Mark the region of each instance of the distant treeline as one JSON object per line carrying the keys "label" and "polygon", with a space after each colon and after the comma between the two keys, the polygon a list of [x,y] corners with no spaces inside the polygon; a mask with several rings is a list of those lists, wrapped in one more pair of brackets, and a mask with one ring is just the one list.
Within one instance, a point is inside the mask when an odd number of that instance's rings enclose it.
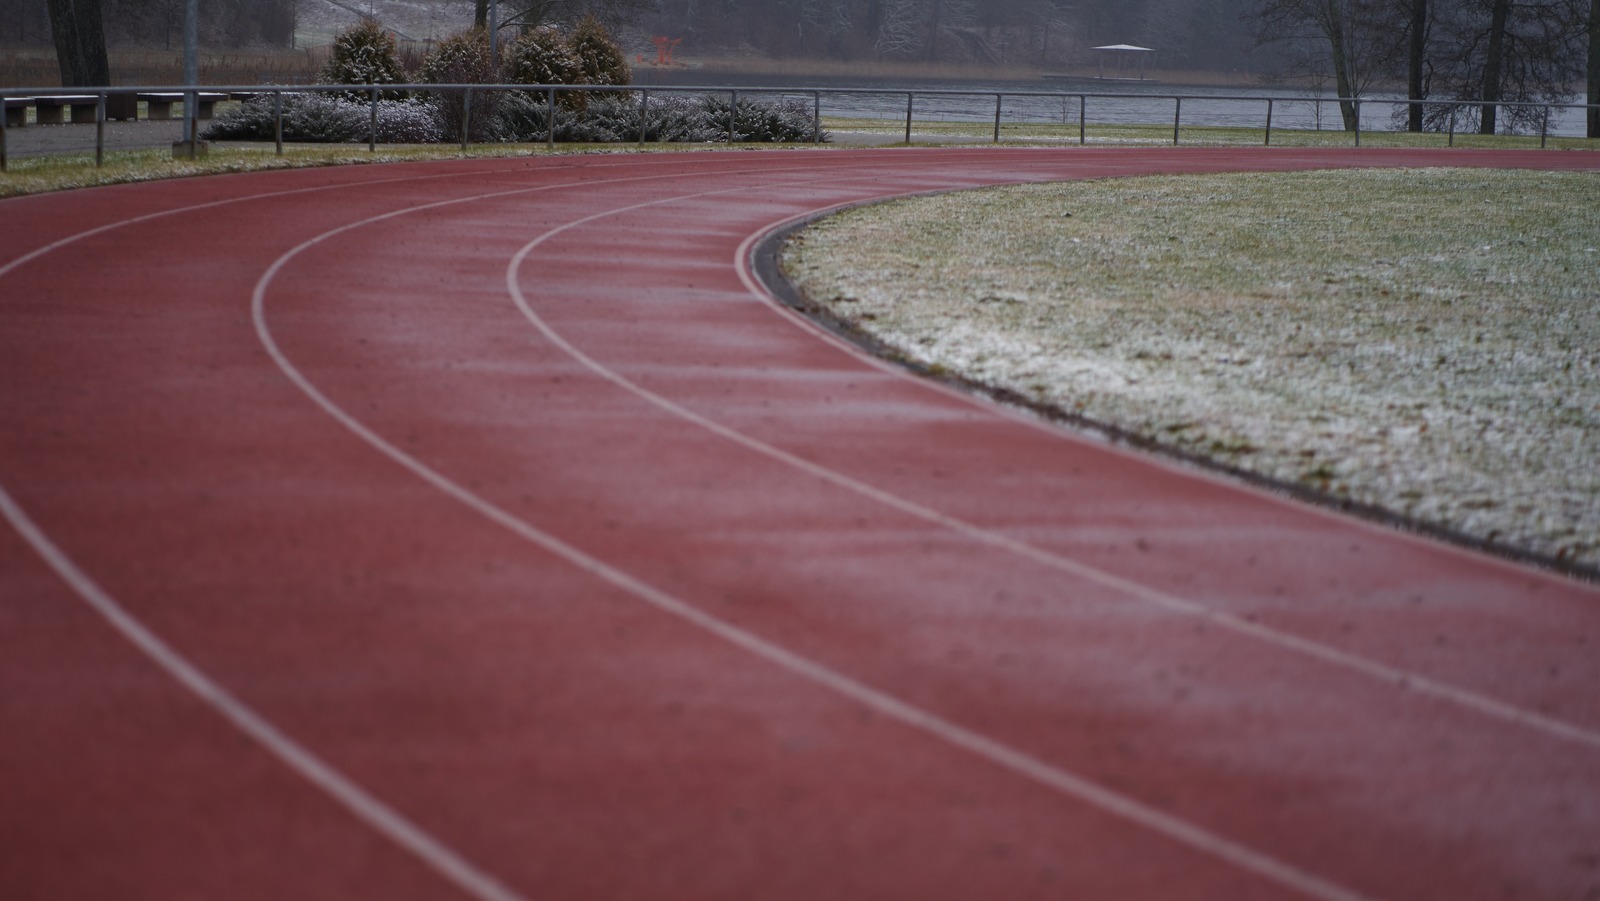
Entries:
{"label": "distant treeline", "polygon": [[1082,60],[1087,47],[1125,42],[1157,50],[1150,62],[1164,68],[1229,70],[1241,67],[1251,42],[1250,14],[1260,0],[979,0],[659,0],[642,22],[662,34],[682,38],[698,49],[744,50],[777,57],[809,57],[846,61],[885,60],[1039,66]]}
{"label": "distant treeline", "polygon": [[[1251,14],[1260,0],[800,0],[499,0],[499,23],[506,28],[539,25],[594,14],[612,28],[684,39],[684,51],[696,53],[745,52],[781,58],[813,58],[830,60],[1050,66],[1084,61],[1087,47],[1126,42],[1156,49],[1149,62],[1163,68],[1229,71],[1243,67],[1251,44]],[[0,0],[0,44],[48,45],[52,39],[48,7],[98,5],[110,46],[170,48],[181,46],[185,0]],[[200,0],[202,42],[211,47],[292,46],[298,13],[312,0]],[[370,8],[384,21],[385,0],[360,0],[342,5],[352,10]],[[464,11],[462,27],[470,26],[471,5],[459,0],[436,0],[440,6]],[[477,0],[481,16],[488,0]]]}
{"label": "distant treeline", "polygon": [[[201,40],[212,47],[292,46],[298,0],[202,0],[199,4]],[[91,0],[97,5],[108,43],[115,46],[182,47],[186,0]],[[50,11],[51,4],[68,10],[89,5],[90,0],[0,0],[0,44],[47,45],[52,42]]]}

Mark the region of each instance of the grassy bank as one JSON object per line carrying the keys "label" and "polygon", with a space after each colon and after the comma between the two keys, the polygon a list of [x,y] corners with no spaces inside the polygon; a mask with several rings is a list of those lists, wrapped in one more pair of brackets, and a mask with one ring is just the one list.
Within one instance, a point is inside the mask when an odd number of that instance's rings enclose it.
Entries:
{"label": "grassy bank", "polygon": [[993,190],[900,202],[841,214],[806,231],[786,260],[807,294],[910,357],[1225,464],[1569,563],[1600,565],[1600,299],[1600,175],[1427,170],[1145,178]]}
{"label": "grassy bank", "polygon": [[[359,145],[288,145],[284,157],[276,156],[271,145],[214,145],[212,150],[203,160],[175,160],[167,149],[107,153],[104,166],[95,167],[93,155],[80,153],[12,159],[5,172],[0,172],[0,198],[69,189],[203,175],[311,167],[445,159],[592,154],[636,151],[635,144],[559,144],[553,152],[543,144],[475,144],[465,153],[453,144],[398,146],[380,146],[374,153]],[[648,145],[655,151],[705,149],[689,145]],[[734,145],[769,147],[773,145]]]}
{"label": "grassy bank", "polygon": [[[92,154],[79,153],[11,159],[5,172],[0,173],[0,198],[69,189],[212,174],[280,169],[460,157],[459,148],[443,149],[437,146],[409,148],[388,146],[373,154],[354,146],[317,146],[292,147],[282,158],[275,155],[272,148],[217,148],[201,160],[177,160],[166,150],[145,150],[108,153],[102,166],[97,167]],[[494,155],[506,155],[506,150],[499,147]]]}

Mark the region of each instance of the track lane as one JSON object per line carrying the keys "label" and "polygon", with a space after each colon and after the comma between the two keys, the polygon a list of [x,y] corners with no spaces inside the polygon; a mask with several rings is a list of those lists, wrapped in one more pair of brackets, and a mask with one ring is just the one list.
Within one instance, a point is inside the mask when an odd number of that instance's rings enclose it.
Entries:
{"label": "track lane", "polygon": [[[1051,765],[874,688],[805,655],[799,655],[680,598],[672,596],[526,522],[438,472],[385,439],[323,393],[284,354],[268,323],[266,300],[272,282],[298,255],[326,239],[344,236],[350,229],[340,229],[294,249],[272,266],[257,286],[253,308],[261,340],[285,374],[328,414],[381,453],[492,522],[672,616],[807,681],[1019,775],[1251,873],[1308,896],[1336,901],[1355,901],[1360,895],[1130,798],[1074,773]],[[356,223],[355,229],[386,221],[387,216]],[[620,209],[623,213],[654,205],[649,203]],[[513,274],[524,254],[519,253],[510,267]],[[719,195],[736,189],[724,189],[710,193]],[[574,220],[577,225],[596,217]]]}
{"label": "track lane", "polygon": [[[504,426],[504,416],[515,416],[512,410],[484,411],[481,405],[475,410],[468,405],[450,412],[455,414],[454,419],[459,419],[459,422],[451,422],[450,416],[444,416],[443,421],[450,422],[451,426],[471,426],[484,434],[478,435],[478,440],[472,440],[472,437],[469,435],[470,430],[462,427],[455,432],[445,442],[440,442],[440,453],[450,450],[450,445],[454,445],[453,455],[470,465],[466,467],[471,474],[477,475],[478,479],[482,480],[494,468],[487,465],[486,456],[502,455],[501,456],[514,456],[517,451],[522,451],[522,453],[527,453],[526,449],[516,445],[509,448],[499,443],[499,434],[493,442],[485,442],[482,437],[489,432],[483,432],[483,426],[493,426],[495,430]],[[605,531],[614,531],[614,530],[606,530],[602,523],[595,523],[594,527],[584,527],[581,522],[565,522],[568,517],[560,517],[563,520],[563,528],[568,528],[568,530],[582,531],[584,528],[594,528],[594,534],[597,541],[611,541],[611,544],[608,544],[608,547],[613,547],[613,549],[618,549],[618,547],[626,547],[626,551],[618,551],[629,556],[629,559],[634,559],[634,557],[643,557],[643,559],[650,559],[651,555],[659,555],[659,557],[671,557],[659,549],[659,541],[661,541],[662,535],[666,535],[667,531],[670,531],[670,520],[662,520],[665,523],[660,535],[638,535],[637,531],[634,534],[637,541],[628,541],[620,544],[615,539],[600,538]],[[643,414],[632,411],[628,413],[597,414],[597,416],[590,416],[592,419],[604,419],[606,416],[614,416],[611,427],[617,433],[613,440],[621,446],[614,452],[614,459],[611,463],[626,463],[638,455],[630,455],[626,448],[627,434],[643,419]],[[429,371],[429,373],[422,373],[422,378],[416,379],[416,384],[411,384],[411,382],[406,382],[406,387],[411,387],[411,389],[423,389],[417,393],[428,402],[422,403],[422,412],[427,413],[427,406],[431,404],[437,407],[440,403],[451,403],[451,393],[440,390],[434,392],[434,400],[427,400],[430,397],[426,389],[426,384],[421,384],[430,378],[437,378],[437,371]],[[571,378],[571,371],[554,360],[554,358],[543,358],[539,364],[538,378]],[[396,389],[388,386],[383,386],[388,394],[374,394],[373,397],[378,398],[379,408],[386,408],[390,401],[401,402],[405,400],[406,390]],[[410,334],[410,336],[403,336],[403,334],[397,334],[395,341],[399,341],[405,344],[407,350],[426,349],[430,341],[419,334]],[[600,490],[600,485],[594,485],[592,488],[590,485],[574,485],[571,487],[571,507],[578,507],[580,510],[590,488]],[[541,504],[546,507],[546,509],[567,509],[551,502],[555,500],[561,493],[554,488],[541,487],[541,491],[549,491],[549,495],[535,500],[539,502],[533,505],[538,506]],[[396,364],[394,358],[384,360],[384,365],[389,366],[389,371],[379,370],[378,366],[374,366],[372,381],[389,382]],[[355,328],[354,333],[346,337],[355,341],[366,338],[366,341],[373,341],[373,331],[371,331],[371,323],[362,323],[360,328]],[[462,357],[472,357],[472,365],[477,365],[480,369],[489,364],[484,362],[488,357],[478,357],[474,354],[463,354],[458,348],[450,351],[457,358],[453,361],[460,364],[467,361],[462,359]],[[355,248],[343,248],[351,253],[357,259],[382,248],[382,241],[373,246],[355,246]],[[688,503],[688,501],[694,501],[694,503],[701,501],[701,490],[684,491],[678,490],[677,502]],[[768,509],[760,509],[760,511],[748,511],[757,514],[757,522],[761,515],[773,511],[789,511],[790,507],[794,507],[794,498],[786,503],[774,504],[768,512]],[[643,357],[648,357],[651,351],[651,344],[641,344],[636,339],[628,344],[627,349],[636,354],[643,352]],[[382,299],[394,299],[391,293],[390,298],[379,298],[381,291],[368,291],[368,295],[357,298],[360,302],[380,302]],[[304,334],[313,334],[312,321],[315,317],[307,317],[306,324],[296,323],[299,326],[298,334],[304,336]],[[806,576],[814,576],[814,566],[809,569],[802,565],[793,576],[803,582]],[[397,434],[403,434],[403,422],[405,422],[405,411],[401,410],[390,413],[395,416],[395,425],[400,426],[400,431]],[[765,483],[766,475],[752,475],[749,485],[763,485]],[[413,578],[426,579],[426,568],[421,565],[415,570]],[[344,371],[341,371],[339,381],[349,384],[349,365],[344,366]],[[727,229],[724,237],[733,238],[735,243],[741,235],[738,234],[738,229]],[[433,420],[438,419],[438,409],[429,414],[433,419],[424,419],[429,424],[429,427],[438,426],[438,422]],[[879,578],[886,582],[886,592],[893,594],[893,579],[885,579],[885,576],[878,575]],[[727,294],[717,293],[718,302],[730,301],[734,299],[730,290]],[[456,403],[459,405],[459,397],[472,394],[472,382],[462,382],[467,387],[466,394],[456,394]],[[661,370],[666,371],[667,363],[651,362],[651,371]],[[581,441],[567,449],[581,452],[585,450]],[[462,227],[462,222],[441,222],[440,227],[453,226]],[[770,541],[791,541],[774,532]],[[823,518],[815,522],[826,522],[827,511],[816,511],[816,515]],[[1015,688],[1014,682],[1006,682],[1006,680],[998,680],[997,685],[1004,685],[1009,688]],[[319,511],[315,519],[322,519],[329,516],[331,512]],[[930,536],[917,536],[917,541],[938,541],[938,539],[930,538]],[[907,179],[902,178],[896,179],[900,183],[893,187],[907,187]],[[495,221],[515,221],[515,216],[503,216]],[[456,293],[456,286],[451,286],[451,298],[459,298],[461,294]],[[512,392],[512,397],[520,397],[522,390],[528,390],[528,386],[523,386],[518,392]],[[724,352],[735,348],[724,342],[720,348]],[[473,544],[472,541],[465,541],[461,544],[464,551]],[[963,778],[967,779],[977,778],[963,769]],[[754,525],[754,522],[741,522],[741,528],[748,528]],[[265,677],[272,672],[272,667],[265,667],[262,677]],[[789,611],[786,616],[797,616],[804,611],[797,607],[800,613],[795,613],[795,611]],[[688,440],[688,446],[699,446],[699,442],[695,442],[692,437]],[[648,322],[648,317],[635,318],[635,323]],[[541,584],[544,579],[552,578],[547,572],[546,575],[537,576]],[[850,657],[851,651],[848,651],[848,645],[842,645],[845,655]],[[949,547],[950,552],[958,552],[958,543]],[[406,584],[406,578],[395,579],[395,584]],[[333,535],[339,535],[339,530],[323,530],[323,533],[333,533]],[[771,580],[771,576],[763,576],[763,586]],[[692,580],[699,577],[692,574],[681,577]],[[661,565],[672,565],[672,560],[662,560]],[[710,477],[709,486],[717,482],[717,477]],[[378,390],[376,384],[361,390]],[[326,357],[334,358],[334,351],[326,352]],[[416,440],[427,440],[426,435],[418,435]],[[338,743],[338,738],[329,738],[330,744]],[[346,571],[357,570],[358,567],[350,567],[346,565]],[[773,611],[768,611],[768,613],[763,613],[769,620]],[[642,286],[648,285],[648,281],[635,286],[642,289]],[[446,341],[439,342],[444,345],[446,350],[450,350]],[[350,347],[338,351],[346,355]],[[469,419],[483,419],[479,422],[467,422]],[[699,879],[709,879],[706,874],[699,875]],[[749,584],[750,573],[746,573],[746,584]],[[816,536],[805,538],[805,541],[813,541]],[[483,222],[471,222],[472,226],[477,226]],[[594,272],[592,264],[589,264],[589,272]],[[398,511],[395,511],[395,519],[400,519]],[[784,589],[784,586],[773,586],[774,589]],[[483,635],[478,635],[478,642],[482,642]],[[1141,853],[1139,859],[1146,859],[1146,855]],[[368,475],[362,475],[363,480],[371,478]],[[822,528],[822,531],[828,531],[816,524],[813,528]],[[1198,893],[1194,896],[1206,896],[1205,893]],[[838,551],[849,551],[842,546]],[[533,741],[533,736],[522,741]],[[1141,847],[1138,842],[1130,847]],[[572,517],[581,521],[585,517]],[[894,619],[893,616],[886,616],[885,619]],[[507,816],[515,816],[507,810]],[[372,322],[378,320],[375,314]],[[762,347],[771,347],[771,344],[766,344]],[[802,410],[802,413],[810,413],[808,410]],[[629,485],[629,488],[635,488],[637,485]],[[430,560],[430,563],[437,563],[437,560]],[[805,530],[799,535],[806,536]],[[334,259],[338,259],[338,254],[334,254]],[[630,507],[627,512],[635,512]],[[632,525],[632,523],[622,523],[622,525]],[[354,673],[355,666],[350,667]],[[531,483],[523,479],[523,483]],[[403,645],[395,645],[395,647],[403,647]],[[235,650],[243,650],[243,648],[235,648]],[[938,695],[938,691],[934,691],[934,695]],[[888,178],[894,179],[894,176],[888,176]],[[487,254],[493,259],[493,254]],[[400,358],[405,358],[405,355],[400,355]],[[723,389],[726,389],[726,384],[723,384]],[[955,419],[960,419],[960,416],[955,416]],[[419,634],[426,634],[426,632],[419,632]],[[437,799],[434,799],[434,803],[438,803]],[[485,294],[485,298],[488,298],[488,293]],[[579,262],[582,262],[582,258],[579,258]],[[707,269],[707,275],[711,270]],[[723,402],[726,402],[726,398],[723,398]],[[466,456],[462,456],[462,453],[466,453]],[[465,536],[468,530],[463,532]],[[381,557],[381,550],[378,554]],[[349,310],[344,310],[344,312],[349,312]],[[629,310],[629,312],[634,312],[634,310]],[[322,323],[317,323],[317,325],[322,325]],[[403,337],[405,341],[400,341]],[[533,453],[538,453],[538,451],[533,451]],[[389,517],[384,517],[384,519],[389,519]],[[456,520],[451,520],[451,522],[456,522]],[[451,336],[451,339],[454,339],[454,336]],[[571,414],[571,411],[568,411]]]}

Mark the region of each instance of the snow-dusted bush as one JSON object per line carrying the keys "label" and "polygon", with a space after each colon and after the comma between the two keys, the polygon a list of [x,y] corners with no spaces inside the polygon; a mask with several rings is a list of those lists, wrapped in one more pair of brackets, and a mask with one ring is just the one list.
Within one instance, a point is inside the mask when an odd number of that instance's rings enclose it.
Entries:
{"label": "snow-dusted bush", "polygon": [[[324,93],[290,93],[283,95],[283,136],[286,141],[310,143],[351,143],[367,141],[371,134],[371,104]],[[379,143],[435,143],[442,139],[441,129],[431,105],[415,101],[380,100],[378,104],[377,139]],[[275,137],[275,105],[272,97],[264,95],[248,101],[238,108],[221,115],[201,135],[207,140],[270,141]]]}
{"label": "snow-dusted bush", "polygon": [[568,40],[572,50],[579,60],[582,73],[582,84],[620,86],[632,83],[632,71],[621,48],[600,23],[592,17],[587,17],[576,25]]}
{"label": "snow-dusted bush", "polygon": [[[816,128],[812,109],[804,102],[792,99],[773,101],[741,98],[733,112],[733,141],[738,142],[806,142],[813,140]],[[705,114],[720,134],[715,140],[727,141],[730,100],[719,95],[708,95],[700,101]]]}
{"label": "snow-dusted bush", "polygon": [[[448,37],[425,59],[420,74],[420,81],[431,84],[479,84],[494,83],[499,80],[492,59],[487,31],[479,27]],[[460,140],[466,115],[465,91],[429,92],[428,99],[434,106],[447,140]],[[492,141],[500,137],[496,128],[496,113],[501,97],[499,92],[474,91],[471,112],[471,138],[475,141]]]}
{"label": "snow-dusted bush", "polygon": [[[397,144],[408,143],[415,144],[436,143],[443,140],[444,133],[434,107],[422,101],[388,101],[380,100],[378,104],[378,122],[377,139],[378,143]],[[362,103],[363,112],[367,112],[368,106]]]}
{"label": "snow-dusted bush", "polygon": [[[375,19],[364,17],[359,24],[339,34],[335,39],[331,55],[319,76],[323,84],[371,85],[398,84],[408,81],[399,60],[397,45],[393,35],[383,29]],[[404,98],[403,92],[384,92],[383,99],[396,100]],[[358,99],[361,92],[351,92],[350,99]]]}
{"label": "snow-dusted bush", "polygon": [[583,63],[567,39],[553,28],[542,27],[530,31],[502,50],[502,64],[505,80],[510,83],[532,85],[578,84],[583,76]]}
{"label": "snow-dusted bush", "polygon": [[[592,143],[636,142],[640,140],[641,96],[633,92],[592,92],[582,108],[557,102],[554,134],[557,141]],[[714,143],[728,141],[729,104],[727,98],[652,95],[644,116],[644,141],[649,142]],[[802,103],[741,99],[733,121],[736,142],[810,142],[815,128],[809,109]],[[542,94],[517,93],[507,95],[501,106],[501,130],[509,140],[527,142],[544,141],[548,134],[548,99]]]}

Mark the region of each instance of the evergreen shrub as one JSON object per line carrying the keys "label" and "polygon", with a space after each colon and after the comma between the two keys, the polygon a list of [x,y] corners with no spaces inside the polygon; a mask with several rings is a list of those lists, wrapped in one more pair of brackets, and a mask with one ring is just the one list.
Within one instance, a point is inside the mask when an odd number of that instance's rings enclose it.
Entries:
{"label": "evergreen shrub", "polygon": [[[425,59],[419,77],[421,82],[431,84],[491,84],[499,81],[492,59],[487,30],[475,28],[447,38]],[[466,114],[465,91],[428,92],[428,100],[434,106],[446,140],[460,141]],[[498,140],[497,113],[501,97],[499,92],[474,91],[471,112],[471,140],[476,141]]]}
{"label": "evergreen shrub", "polygon": [[502,49],[502,65],[507,83],[533,85],[580,84],[584,73],[582,62],[569,41],[553,28],[536,28]]}
{"label": "evergreen shrub", "polygon": [[580,63],[582,78],[580,83],[596,85],[620,86],[632,83],[632,71],[621,48],[600,23],[593,16],[585,18],[575,26],[568,40],[570,46]]}
{"label": "evergreen shrub", "polygon": [[[339,34],[335,39],[330,57],[320,74],[321,83],[328,84],[375,85],[406,83],[408,79],[399,61],[397,45],[393,35],[383,29],[375,19],[364,17],[359,24]],[[381,99],[396,100],[404,99],[404,92],[384,92]],[[367,99],[365,92],[350,92],[349,99]]]}

